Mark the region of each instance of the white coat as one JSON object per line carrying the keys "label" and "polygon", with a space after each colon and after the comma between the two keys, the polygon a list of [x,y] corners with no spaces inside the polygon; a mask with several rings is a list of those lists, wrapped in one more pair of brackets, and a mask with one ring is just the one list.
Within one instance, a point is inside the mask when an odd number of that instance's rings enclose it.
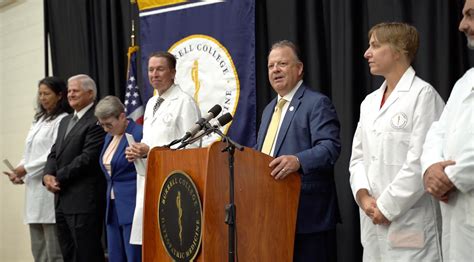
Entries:
{"label": "white coat", "polygon": [[[147,144],[151,148],[158,146],[163,146],[178,138],[182,137],[194,124],[200,118],[200,112],[193,98],[187,94],[177,85],[173,85],[161,96],[164,100],[155,114],[153,116],[153,108],[159,96],[153,96],[147,103],[144,115],[143,137],[141,142]],[[145,174],[137,174],[137,187],[136,206],[132,226],[130,244],[142,244],[143,208],[145,181]]]}
{"label": "white coat", "polygon": [[440,202],[443,223],[442,232],[443,260],[448,261],[472,261],[474,257],[474,69],[470,69],[455,85],[448,100],[447,104],[438,122],[434,122],[427,135],[421,160],[423,174],[430,165],[445,160],[455,160],[456,164],[445,168],[445,172],[457,189],[449,194],[449,199],[447,203]]}
{"label": "white coat", "polygon": [[382,97],[386,88],[386,82],[377,90],[367,96],[360,106],[360,117],[353,141],[352,154],[350,162],[350,182],[354,197],[360,189],[367,189],[376,200],[377,206],[385,217],[391,221],[390,225],[374,225],[369,217],[360,209],[361,235],[361,241],[364,248],[363,261],[441,261],[441,249],[439,241],[439,205],[424,190],[421,178],[421,168],[419,160],[425,136],[433,121],[438,119],[444,106],[443,100],[431,85],[417,77],[413,68],[409,67],[401,78],[384,105],[380,108]]}
{"label": "white coat", "polygon": [[57,132],[61,119],[68,114],[64,113],[50,121],[46,121],[42,118],[32,124],[26,139],[23,157],[19,164],[24,166],[26,173],[24,180],[25,186],[25,204],[24,223],[27,224],[39,223],[44,224],[51,223],[55,223],[54,194],[50,192],[43,186],[42,181],[43,172],[47,157],[57,137]]}

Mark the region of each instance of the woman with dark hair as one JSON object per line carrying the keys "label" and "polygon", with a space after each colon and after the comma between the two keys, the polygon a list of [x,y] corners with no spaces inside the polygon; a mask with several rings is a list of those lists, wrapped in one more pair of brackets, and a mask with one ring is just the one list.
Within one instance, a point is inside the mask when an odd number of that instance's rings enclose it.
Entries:
{"label": "woman with dark hair", "polygon": [[58,127],[61,120],[64,117],[71,111],[67,101],[67,90],[66,83],[58,77],[47,77],[39,81],[38,88],[37,103],[37,107],[33,122],[27,136],[24,154],[22,159],[15,169],[11,172],[4,172],[13,184],[25,184],[25,208],[24,223],[29,224],[30,232],[32,253],[35,261],[62,261],[62,258],[58,242],[55,226],[54,194],[46,190],[42,183],[42,178],[44,166],[52,145],[56,139]]}
{"label": "woman with dark hair", "polygon": [[[44,116],[48,120],[53,120],[64,113],[68,113],[72,112],[67,99],[67,87],[65,82],[61,79],[57,77],[47,77],[41,80],[40,80],[38,85],[39,87],[37,101],[37,111],[35,115],[35,121],[37,121]],[[56,99],[47,99],[54,94]]]}

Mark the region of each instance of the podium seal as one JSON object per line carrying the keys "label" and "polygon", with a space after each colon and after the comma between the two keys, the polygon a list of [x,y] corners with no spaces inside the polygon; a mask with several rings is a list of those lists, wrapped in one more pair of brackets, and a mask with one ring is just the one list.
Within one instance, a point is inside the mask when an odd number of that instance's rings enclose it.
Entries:
{"label": "podium seal", "polygon": [[201,244],[202,220],[202,208],[198,191],[192,179],[183,171],[173,171],[168,175],[163,184],[160,193],[158,207],[158,224],[163,246],[170,257],[175,261],[190,261],[194,260],[199,250]]}

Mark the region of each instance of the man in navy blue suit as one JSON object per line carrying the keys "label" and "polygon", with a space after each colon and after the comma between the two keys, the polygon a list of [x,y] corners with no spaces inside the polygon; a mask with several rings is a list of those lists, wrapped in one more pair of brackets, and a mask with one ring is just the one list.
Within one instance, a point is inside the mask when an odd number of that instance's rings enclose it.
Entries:
{"label": "man in navy blue suit", "polygon": [[333,167],[340,154],[339,123],[335,109],[328,97],[311,89],[303,83],[303,64],[299,58],[296,46],[289,41],[285,40],[276,43],[272,46],[268,59],[268,73],[271,86],[279,95],[268,104],[263,113],[257,140],[257,146],[259,150],[276,158],[270,163],[271,175],[276,179],[284,179],[289,173],[299,172],[302,181],[297,218],[296,232],[294,250],[294,261],[336,261],[336,224],[339,220],[339,214],[336,191],[333,174]]}

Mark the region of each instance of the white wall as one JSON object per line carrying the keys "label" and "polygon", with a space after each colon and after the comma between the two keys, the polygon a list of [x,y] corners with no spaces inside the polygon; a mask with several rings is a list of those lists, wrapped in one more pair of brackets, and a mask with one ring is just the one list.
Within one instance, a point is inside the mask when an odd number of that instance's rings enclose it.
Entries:
{"label": "white wall", "polygon": [[[33,108],[37,89],[37,82],[44,77],[43,38],[43,1],[37,0],[18,0],[11,4],[0,8],[0,159],[8,158],[15,165],[21,159],[25,138],[34,114]],[[12,185],[2,173],[0,177],[0,261],[33,261],[30,249],[30,242],[28,228],[23,223],[24,193],[24,187]],[[5,170],[4,163],[0,163],[0,171]]]}

